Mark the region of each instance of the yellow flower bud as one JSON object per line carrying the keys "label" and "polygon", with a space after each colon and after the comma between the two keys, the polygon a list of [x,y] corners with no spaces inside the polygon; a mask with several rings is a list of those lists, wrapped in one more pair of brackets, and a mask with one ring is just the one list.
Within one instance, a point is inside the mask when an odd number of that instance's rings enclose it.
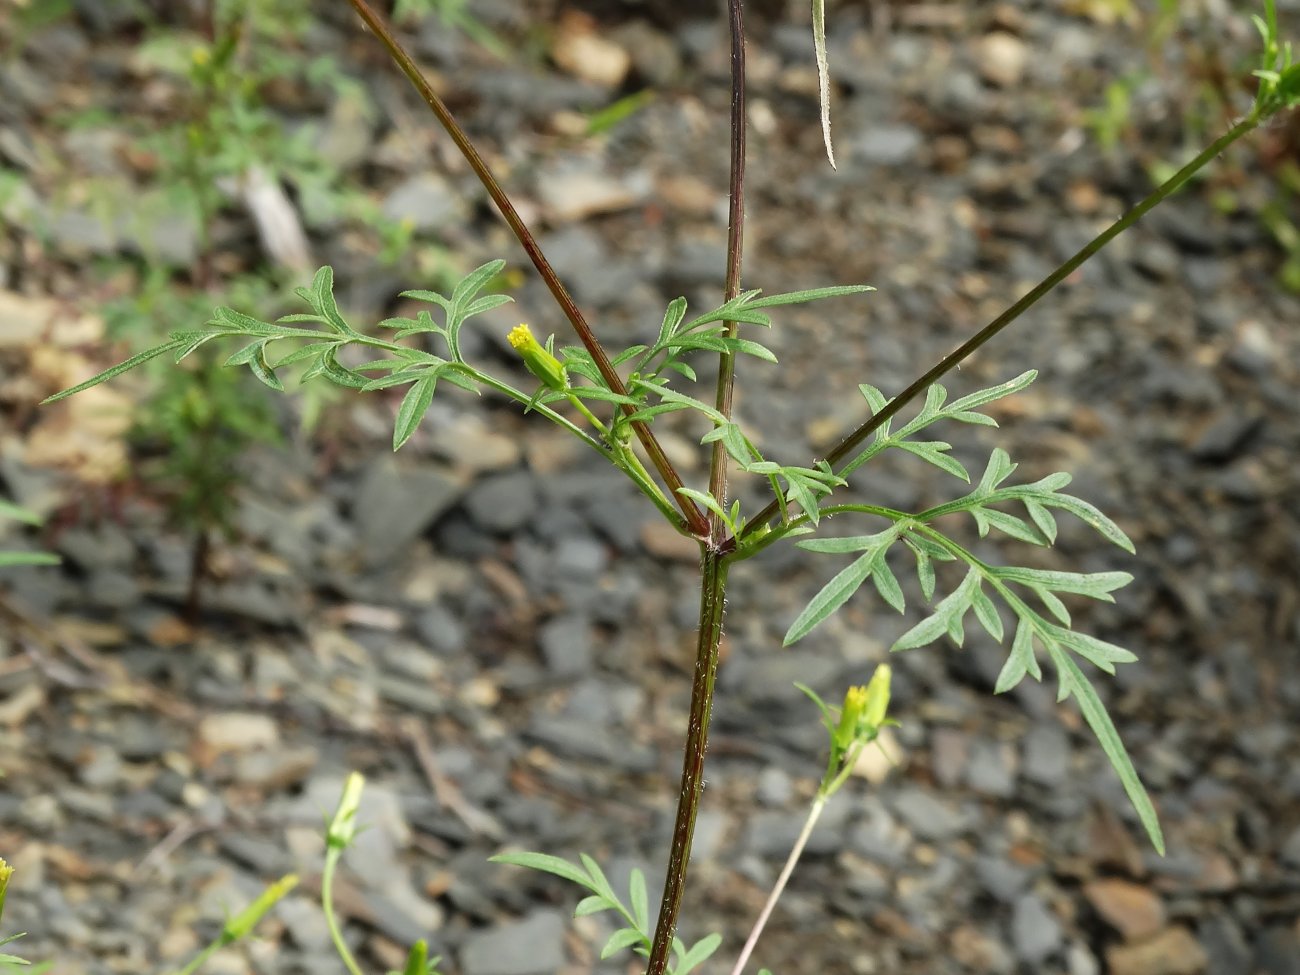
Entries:
{"label": "yellow flower bud", "polygon": [[4,904],[8,885],[14,871],[13,869],[4,859],[0,858],[0,917],[3,917]]}
{"label": "yellow flower bud", "polygon": [[566,370],[562,363],[536,340],[527,324],[521,323],[508,334],[508,342],[520,355],[529,371],[551,389],[563,393],[569,388]]}
{"label": "yellow flower bud", "polygon": [[873,729],[879,729],[885,720],[890,698],[890,690],[892,671],[889,665],[883,664],[878,666],[866,690],[866,703],[863,717],[867,725]]}

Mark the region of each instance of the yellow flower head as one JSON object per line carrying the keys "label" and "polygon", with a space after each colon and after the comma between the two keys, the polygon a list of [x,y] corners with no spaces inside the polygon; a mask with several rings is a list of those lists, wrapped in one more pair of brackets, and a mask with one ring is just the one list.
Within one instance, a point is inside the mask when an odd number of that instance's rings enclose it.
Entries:
{"label": "yellow flower head", "polygon": [[521,323],[509,332],[507,337],[511,347],[519,353],[529,371],[551,389],[562,392],[569,388],[565,367],[557,358],[537,341],[527,324]]}

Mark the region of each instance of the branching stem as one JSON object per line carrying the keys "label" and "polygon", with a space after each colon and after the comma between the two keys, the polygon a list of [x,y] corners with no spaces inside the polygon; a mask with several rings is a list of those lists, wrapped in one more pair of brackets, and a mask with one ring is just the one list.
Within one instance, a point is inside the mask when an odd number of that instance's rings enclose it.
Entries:
{"label": "branching stem", "polygon": [[[1004,312],[918,378],[883,408],[842,440],[825,458],[833,468],[850,457],[857,447],[905,406],[1017,319],[1117,236],[1174,193],[1214,158],[1257,126],[1264,116],[1257,110],[1241,120],[1149,195],[1103,231]],[[773,501],[752,518],[742,537],[767,524],[778,511],[778,504]],[[724,545],[724,551],[731,551],[737,540],[733,539]]]}
{"label": "branching stem", "polygon": [[[387,50],[391,58],[416,89],[471,167],[534,265],[610,389],[623,396],[629,395],[626,386],[574,300],[544,255],[535,237],[524,222],[500,184],[468,136],[383,19],[365,0],[347,0]],[[695,503],[677,491],[684,483],[646,423],[635,421],[631,425],[651,462],[681,510],[690,533],[699,538],[707,537],[709,522]],[[635,412],[631,406],[624,404],[620,407],[628,414]]]}

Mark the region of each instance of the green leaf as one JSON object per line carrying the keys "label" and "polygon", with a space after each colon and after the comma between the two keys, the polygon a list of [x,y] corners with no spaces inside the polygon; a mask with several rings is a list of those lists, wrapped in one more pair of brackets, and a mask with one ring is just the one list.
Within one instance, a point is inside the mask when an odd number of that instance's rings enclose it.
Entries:
{"label": "green leaf", "polygon": [[437,375],[430,375],[416,381],[404,396],[396,417],[393,439],[393,451],[400,449],[414,433],[430,405],[436,388]]}
{"label": "green leaf", "polygon": [[267,362],[265,344],[258,347],[254,355],[247,363],[250,370],[257,379],[270,388],[279,392],[284,392],[284,386]]}
{"label": "green leaf", "polygon": [[711,512],[719,516],[728,527],[735,533],[728,513],[711,493],[683,487],[677,489],[677,493],[693,500]]}
{"label": "green leaf", "polygon": [[644,937],[640,932],[632,928],[625,928],[614,932],[601,950],[600,957],[603,961],[620,951],[644,943]]}
{"label": "green leaf", "polygon": [[590,882],[590,889],[606,898],[615,905],[621,903],[598,863],[591,857],[584,853],[579,853],[580,859],[587,871]]}
{"label": "green leaf", "polygon": [[467,306],[464,311],[464,317],[466,318],[483,313],[507,303],[511,303],[514,299],[510,295],[500,294],[492,294],[479,297]]}
{"label": "green leaf", "polygon": [[508,852],[489,857],[490,862],[502,863],[519,866],[555,875],[591,890],[595,890],[586,874],[581,868],[558,857],[534,852]]}
{"label": "green leaf", "polygon": [[[1013,379],[999,385],[980,390],[959,399],[949,405],[946,414],[955,419],[961,414],[973,411],[982,406],[1020,391],[1029,386],[1037,377],[1037,370],[1028,370]],[[980,421],[964,420],[964,422],[982,422]]]}
{"label": "green leaf", "polygon": [[1021,616],[1013,641],[1011,651],[997,677],[994,689],[995,694],[1005,693],[1017,686],[1028,672],[1037,679],[1041,680],[1042,675],[1034,653],[1033,643],[1034,627],[1029,619]]}
{"label": "green leaf", "polygon": [[505,268],[506,262],[500,258],[479,266],[468,274],[458,282],[453,291],[451,298],[453,305],[461,305],[484,287]]}
{"label": "green leaf", "polygon": [[644,873],[638,868],[632,868],[629,885],[630,903],[633,917],[638,928],[644,931],[649,929],[648,893]]}
{"label": "green leaf", "polygon": [[617,910],[617,905],[611,903],[604,897],[598,894],[594,894],[582,899],[574,909],[574,917],[588,916],[610,910]]}
{"label": "green leaf", "polygon": [[962,619],[971,606],[975,592],[980,586],[980,577],[976,568],[971,568],[958,588],[935,605],[933,614],[923,620],[896,640],[890,650],[895,651],[915,648],[927,645],[946,633],[952,636],[959,647],[964,643],[964,633]]}
{"label": "green leaf", "polygon": [[687,975],[710,957],[721,944],[722,939],[720,934],[714,933],[703,938],[694,945],[683,955],[674,969],[674,975]]}
{"label": "green leaf", "polygon": [[43,523],[43,519],[37,514],[10,502],[0,499],[0,517],[23,522],[32,525],[39,525]]}
{"label": "green leaf", "polygon": [[[866,543],[865,553],[831,579],[812,599],[791,625],[783,640],[783,646],[788,646],[801,639],[838,609],[875,573],[882,570],[890,575],[883,585],[876,583],[883,597],[895,608],[899,608],[903,597],[896,580],[885,565],[885,553],[898,538],[902,529],[897,524],[882,532],[862,539]],[[798,543],[800,547],[817,551],[814,541]],[[826,539],[817,541],[831,542],[843,540]]]}
{"label": "green leaf", "polygon": [[923,459],[950,474],[968,483],[971,479],[963,465],[946,452],[952,449],[950,444],[937,441],[916,442],[912,441],[899,441],[896,446]]}
{"label": "green leaf", "polygon": [[1041,499],[1042,503],[1068,511],[1115,545],[1131,554],[1135,553],[1135,545],[1117,524],[1090,503],[1069,495],[1054,494],[1049,497]]}
{"label": "green leaf", "polygon": [[1117,571],[1090,573],[1081,573],[1020,567],[999,567],[993,572],[999,579],[1037,588],[1042,587],[1057,592],[1068,592],[1082,595],[1105,602],[1115,602],[1110,593],[1128,584],[1134,579],[1128,572]]}
{"label": "green leaf", "polygon": [[1050,652],[1060,679],[1062,697],[1073,696],[1115,770],[1154,847],[1161,856],[1165,855],[1165,845],[1158,816],[1111,719],[1095,689],[1072,659],[1063,651],[1053,648]]}
{"label": "green leaf", "polygon": [[971,604],[977,619],[983,627],[996,642],[1001,643],[1004,635],[1003,624],[996,607],[990,598],[979,587],[974,590]]}
{"label": "green leaf", "polygon": [[864,285],[841,285],[783,293],[761,297],[747,303],[749,308],[762,308],[809,302],[829,298],[876,291],[875,287]]}
{"label": "green leaf", "polygon": [[41,405],[53,403],[100,384],[151,360],[187,344],[189,339],[173,339],[171,341],[137,354],[81,383],[52,395],[43,400]]}
{"label": "green leaf", "polygon": [[60,564],[61,560],[59,556],[49,553],[35,552],[0,551],[0,567],[27,566],[50,566]]}

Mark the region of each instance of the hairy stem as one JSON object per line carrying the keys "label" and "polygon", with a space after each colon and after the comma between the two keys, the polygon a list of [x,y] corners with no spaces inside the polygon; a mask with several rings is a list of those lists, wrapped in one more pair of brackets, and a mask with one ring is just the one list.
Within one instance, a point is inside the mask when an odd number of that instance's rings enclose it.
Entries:
{"label": "hairy stem", "polygon": [[[834,467],[849,457],[858,446],[905,406],[1017,319],[1118,235],[1175,192],[1215,157],[1258,125],[1262,117],[1258,112],[1253,112],[1220,137],[1144,199],[1109,226],[1009,308],[908,386],[885,407],[843,439],[824,459]],[[777,512],[778,506],[774,500],[751,520],[743,535],[747,535],[768,523]],[[730,551],[735,545],[734,539],[724,544],[724,551]]]}
{"label": "hairy stem", "polygon": [[[462,128],[384,21],[365,0],[347,0],[387,50],[393,60],[414,86],[471,167],[534,265],[610,389],[619,395],[628,396],[627,388],[575,302],[542,252],[537,241],[520,216],[502,187]],[[707,537],[708,521],[695,503],[677,491],[684,486],[680,476],[647,425],[637,420],[631,424],[649,459],[681,509],[691,533],[700,538]],[[636,411],[629,404],[620,406],[628,415]]]}
{"label": "hairy stem", "polygon": [[[743,0],[729,0],[732,76],[730,162],[730,192],[725,301],[729,301],[739,295],[743,249],[745,161],[746,157],[745,78],[745,45],[743,15]],[[732,416],[735,367],[735,353],[723,352],[720,357],[714,407],[728,420]],[[721,441],[714,441],[711,453],[709,491],[724,509],[727,503],[729,455]],[[723,530],[722,521],[718,513],[709,513],[711,538],[720,538]],[[738,323],[731,321],[726,325],[728,338],[736,338]]]}
{"label": "hairy stem", "polygon": [[703,771],[722,631],[728,559],[707,546],[702,546],[701,575],[702,579],[697,650],[687,733],[677,809],[663,895],[646,975],[665,975],[682,901],[692,841],[703,785]]}

